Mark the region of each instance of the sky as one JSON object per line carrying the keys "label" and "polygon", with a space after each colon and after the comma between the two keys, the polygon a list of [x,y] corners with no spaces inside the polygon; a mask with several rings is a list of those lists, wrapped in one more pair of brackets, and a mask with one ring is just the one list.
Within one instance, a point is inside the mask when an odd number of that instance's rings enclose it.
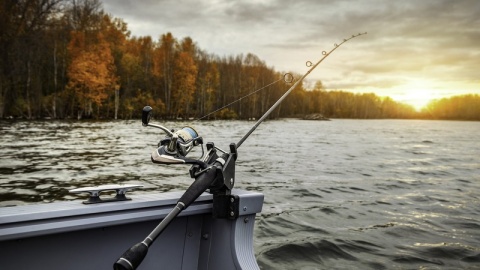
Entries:
{"label": "sky", "polygon": [[372,92],[380,96],[389,96],[398,101],[413,105],[418,109],[430,100],[470,93],[480,94],[480,1],[476,0],[367,0],[359,1],[337,0],[243,0],[197,0],[102,0],[104,11],[125,21],[133,36],[150,36],[157,41],[162,34],[170,32],[179,40],[189,36],[203,51],[220,56],[255,54],[270,67],[281,72],[292,72],[303,76],[308,70],[307,61],[315,63],[323,56],[321,51],[329,51],[346,38],[359,33],[368,33],[348,41],[325,59],[306,79],[306,87],[312,86],[320,79],[327,90],[343,90],[357,93]]}

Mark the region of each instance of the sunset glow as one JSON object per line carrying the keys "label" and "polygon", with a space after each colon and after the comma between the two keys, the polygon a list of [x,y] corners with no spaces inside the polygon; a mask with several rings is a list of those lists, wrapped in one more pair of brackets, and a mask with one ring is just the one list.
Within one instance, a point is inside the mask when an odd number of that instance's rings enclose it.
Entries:
{"label": "sunset glow", "polygon": [[405,99],[403,102],[413,106],[417,111],[421,110],[421,109],[434,99],[434,97],[431,92],[430,90],[411,90],[405,93]]}
{"label": "sunset glow", "polygon": [[418,111],[419,111],[431,101],[451,97],[457,95],[463,95],[471,93],[478,93],[479,86],[479,82],[450,82],[422,79],[411,79],[406,84],[390,89],[391,94],[387,96],[391,96],[394,100],[411,105]]}
{"label": "sunset glow", "polygon": [[420,80],[412,80],[408,83],[404,85],[397,88],[401,94],[397,95],[393,95],[392,98],[398,101],[406,103],[413,106],[416,110],[420,110],[431,101],[440,97],[439,91],[434,90],[436,87],[431,81],[418,79]]}

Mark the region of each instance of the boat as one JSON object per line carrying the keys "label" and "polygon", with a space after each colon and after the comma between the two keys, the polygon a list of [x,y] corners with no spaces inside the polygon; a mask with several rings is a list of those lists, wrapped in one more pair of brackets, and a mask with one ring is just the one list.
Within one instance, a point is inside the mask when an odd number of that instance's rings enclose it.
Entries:
{"label": "boat", "polygon": [[[135,195],[127,196],[131,200],[101,199],[109,202],[85,203],[79,200],[0,208],[0,251],[1,269],[7,270],[52,269],[64,270],[89,269],[110,269],[121,254],[150,231],[163,219],[174,206],[183,193],[178,191],[165,193]],[[216,218],[212,215],[214,207],[212,194],[205,192],[193,203],[179,215],[150,248],[148,255],[138,269],[258,269],[253,247],[253,233],[256,214],[261,212],[263,203],[263,193],[233,189],[231,194],[234,199],[231,209],[235,214],[228,218]],[[117,194],[123,195],[132,187],[123,185],[111,185],[106,188],[101,186],[92,188],[102,191],[117,190]]]}

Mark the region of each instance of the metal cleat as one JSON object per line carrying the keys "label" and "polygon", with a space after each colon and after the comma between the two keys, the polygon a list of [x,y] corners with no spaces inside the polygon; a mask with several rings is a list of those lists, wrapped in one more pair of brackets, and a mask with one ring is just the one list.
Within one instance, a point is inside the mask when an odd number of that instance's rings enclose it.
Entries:
{"label": "metal cleat", "polygon": [[[80,188],[69,190],[70,193],[89,193],[90,195],[89,199],[82,202],[85,204],[94,204],[98,203],[111,202],[131,200],[130,198],[126,197],[126,192],[132,189],[142,187],[144,185],[124,184],[126,185],[111,184],[109,185],[103,185],[99,186],[87,187]],[[104,199],[100,198],[100,193],[104,191],[110,191],[115,189],[116,193],[116,196],[111,198],[106,198]]]}

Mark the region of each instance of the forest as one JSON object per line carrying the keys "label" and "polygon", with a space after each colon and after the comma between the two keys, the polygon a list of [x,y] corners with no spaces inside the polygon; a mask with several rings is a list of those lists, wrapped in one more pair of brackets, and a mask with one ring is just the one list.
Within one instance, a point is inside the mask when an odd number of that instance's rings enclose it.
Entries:
{"label": "forest", "polygon": [[[208,115],[205,119],[247,119],[260,117],[291,85],[283,81],[284,72],[279,72],[251,53],[221,57],[203,50],[189,37],[178,39],[167,31],[156,40],[150,36],[138,37],[132,36],[125,21],[105,13],[99,0],[3,0],[0,5],[0,118],[47,119],[127,119],[140,117],[142,106],[149,105],[155,108],[156,116],[167,119],[199,118]],[[300,84],[271,116],[275,118],[290,117],[301,117],[308,114],[320,113],[327,117],[372,119],[381,118],[403,118],[480,120],[480,95],[466,95],[431,101],[420,113],[411,106],[397,102],[388,97],[380,97],[374,94],[360,94],[337,90],[325,90],[319,80],[313,89],[306,89]],[[214,114],[208,114],[224,106]]]}

